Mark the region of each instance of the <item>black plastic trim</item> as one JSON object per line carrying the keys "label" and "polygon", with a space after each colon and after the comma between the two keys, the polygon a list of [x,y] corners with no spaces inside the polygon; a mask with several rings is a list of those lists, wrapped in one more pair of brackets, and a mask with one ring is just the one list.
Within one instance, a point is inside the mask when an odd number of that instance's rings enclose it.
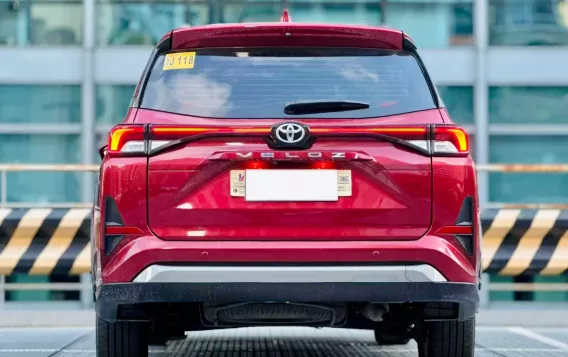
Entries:
{"label": "black plastic trim", "polygon": [[123,220],[121,216],[115,201],[112,197],[107,196],[104,201],[105,207],[105,225],[123,225]]}
{"label": "black plastic trim", "polygon": [[143,98],[147,83],[149,79],[149,75],[158,57],[163,53],[171,50],[172,36],[174,32],[170,32],[167,36],[158,43],[152,52],[144,70],[141,76],[141,80],[139,84],[139,88],[137,88],[137,92],[131,103],[131,107],[140,108]]}
{"label": "black plastic trim", "polygon": [[456,223],[456,225],[463,225],[467,224],[471,225],[473,221],[474,210],[473,203],[473,197],[469,196],[467,196],[464,200],[460,209]]}
{"label": "black plastic trim", "polygon": [[472,226],[473,234],[471,235],[453,235],[463,248],[466,253],[470,256],[474,253],[474,239],[476,227],[473,226],[473,216],[474,214],[473,197],[467,196],[464,200],[460,209],[456,223],[456,225],[461,226]]}
{"label": "black plastic trim", "polygon": [[104,250],[105,256],[107,256],[111,254],[121,241],[124,237],[123,235],[105,235],[105,243]]}
{"label": "black plastic trim", "polygon": [[[123,220],[121,216],[115,201],[112,197],[105,197],[105,212],[104,216],[105,220],[105,226],[119,226],[123,225]],[[109,235],[105,234],[104,239],[104,253],[106,256],[110,255],[115,248],[119,244],[123,237],[122,235]]]}
{"label": "black plastic trim", "polygon": [[408,38],[405,35],[403,38],[403,49],[413,55],[417,61],[420,68],[424,76],[431,93],[435,105],[438,109],[443,108],[442,101],[440,97],[436,87],[428,72],[424,63],[421,58],[421,57],[418,53],[416,45]]}
{"label": "black plastic trim", "polygon": [[239,301],[244,302],[285,301],[318,303],[359,302],[414,303],[451,302],[457,304],[459,308],[457,319],[461,321],[472,318],[476,314],[479,304],[478,285],[471,283],[414,283],[406,283],[132,283],[102,284],[96,291],[96,310],[99,317],[110,322],[117,321],[119,307],[124,305],[205,302],[228,303]]}
{"label": "black plastic trim", "polygon": [[417,49],[417,47],[413,41],[403,33],[402,32],[403,38],[403,49],[409,51],[416,51]]}

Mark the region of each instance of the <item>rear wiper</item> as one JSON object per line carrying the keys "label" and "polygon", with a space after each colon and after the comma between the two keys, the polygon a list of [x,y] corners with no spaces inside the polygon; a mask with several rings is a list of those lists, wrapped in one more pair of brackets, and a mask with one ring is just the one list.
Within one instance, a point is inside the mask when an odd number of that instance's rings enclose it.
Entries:
{"label": "rear wiper", "polygon": [[284,112],[289,115],[296,115],[311,114],[335,112],[350,111],[355,110],[366,109],[370,107],[370,105],[366,103],[350,101],[312,101],[308,102],[296,102],[286,105],[284,109]]}

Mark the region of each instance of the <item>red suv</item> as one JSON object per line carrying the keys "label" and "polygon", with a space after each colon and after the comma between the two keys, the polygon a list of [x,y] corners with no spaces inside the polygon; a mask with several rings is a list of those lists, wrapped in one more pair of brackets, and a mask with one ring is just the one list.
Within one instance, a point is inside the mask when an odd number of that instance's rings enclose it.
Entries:
{"label": "red suv", "polygon": [[114,127],[104,148],[92,221],[93,277],[96,292],[98,357],[148,356],[148,345],[183,338],[185,331],[252,326],[279,326],[283,325],[371,329],[380,345],[404,344],[415,338],[421,357],[473,357],[480,270],[480,235],[476,176],[466,133],[452,122],[410,38],[401,31],[349,25],[322,25],[279,22],[269,23],[212,25],[174,30],[163,37],[151,55],[123,123]]}

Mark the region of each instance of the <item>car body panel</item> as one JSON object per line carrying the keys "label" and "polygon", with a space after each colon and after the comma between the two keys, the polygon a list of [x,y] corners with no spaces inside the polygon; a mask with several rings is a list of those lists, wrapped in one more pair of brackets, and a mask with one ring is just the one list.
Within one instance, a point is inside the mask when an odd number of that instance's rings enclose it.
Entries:
{"label": "car body panel", "polygon": [[[244,156],[267,150],[267,145],[261,138],[235,137],[223,139],[205,139],[179,146],[150,157],[148,163],[148,222],[152,231],[161,238],[171,240],[362,240],[389,239],[415,239],[427,233],[431,223],[432,187],[431,158],[395,144],[362,138],[355,141],[349,138],[326,139],[318,140],[307,153],[333,152],[353,152],[368,156],[370,161],[344,161],[335,163],[334,168],[351,171],[354,187],[352,197],[342,197],[336,202],[247,202],[243,198],[230,196],[230,171],[250,168],[246,163],[219,161],[215,158],[221,153],[238,153]],[[203,126],[227,125],[236,127],[249,125],[268,126],[279,121],[273,120],[243,120],[231,121],[168,115],[167,124],[190,123]],[[389,125],[403,121],[407,124],[442,121],[437,110],[432,110],[398,116],[356,121],[372,125]],[[353,125],[354,120],[320,120],[299,120],[314,129],[323,126],[340,127],[348,123]],[[140,110],[135,123],[164,122],[155,118],[162,116],[157,112]],[[280,162],[275,168],[283,166],[289,169],[311,169],[310,164],[305,162],[289,163]],[[294,188],[282,186],[282,190]]]}
{"label": "car body panel", "polygon": [[208,265],[217,264],[270,264],[274,265],[291,263],[318,264],[324,265],[338,263],[356,265],[361,263],[382,265],[408,263],[427,263],[442,272],[448,281],[472,283],[476,281],[476,271],[471,266],[466,255],[455,245],[445,238],[431,235],[427,235],[416,241],[390,241],[378,242],[362,241],[318,242],[314,241],[290,242],[279,241],[273,242],[248,242],[228,241],[206,242],[184,241],[165,241],[154,236],[148,235],[126,241],[113,255],[103,273],[103,283],[114,283],[132,281],[143,269],[152,264],[167,263],[174,264],[179,263]]}

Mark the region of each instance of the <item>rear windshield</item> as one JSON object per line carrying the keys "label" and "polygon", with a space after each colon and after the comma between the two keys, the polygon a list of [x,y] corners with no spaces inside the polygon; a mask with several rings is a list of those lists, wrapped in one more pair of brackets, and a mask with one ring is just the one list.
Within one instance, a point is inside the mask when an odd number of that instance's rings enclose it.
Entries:
{"label": "rear windshield", "polygon": [[[168,57],[161,55],[153,66],[140,104],[141,108],[201,117],[220,118],[355,118],[378,117],[413,112],[435,108],[433,97],[416,58],[405,52],[359,49],[319,48],[225,49],[203,49],[179,52]],[[355,110],[305,114],[285,114],[285,106],[295,102],[324,102],[328,101],[348,101],[366,103],[368,107]]]}

